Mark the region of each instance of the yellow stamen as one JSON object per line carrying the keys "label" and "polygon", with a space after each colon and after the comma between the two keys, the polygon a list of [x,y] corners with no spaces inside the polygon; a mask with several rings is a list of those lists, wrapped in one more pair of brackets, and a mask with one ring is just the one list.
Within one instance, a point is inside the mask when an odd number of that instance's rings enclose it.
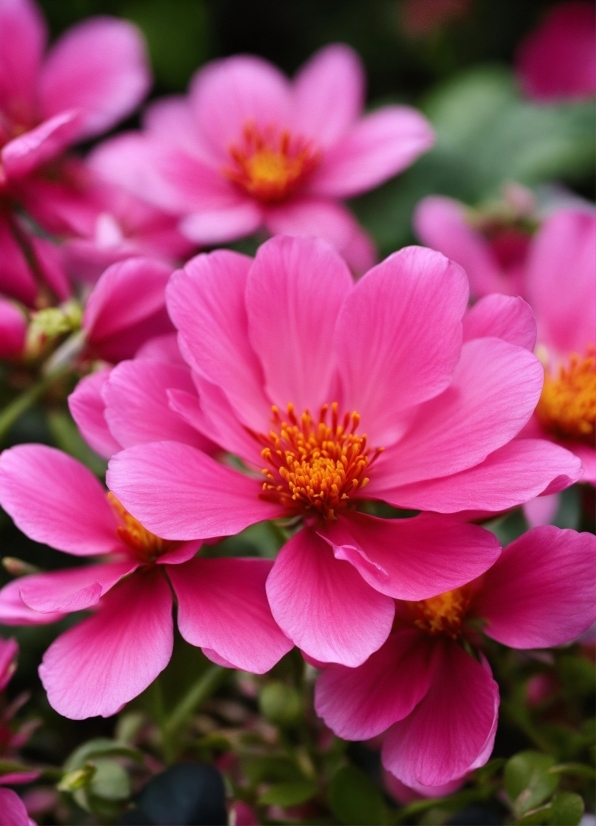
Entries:
{"label": "yellow stamen", "polygon": [[369,478],[365,474],[382,449],[370,450],[367,446],[367,436],[355,434],[361,417],[357,412],[347,413],[339,419],[337,402],[331,405],[331,423],[326,423],[330,405],[323,405],[317,422],[307,409],[298,419],[291,403],[287,408],[287,421],[282,419],[278,408],[273,406],[273,428],[268,435],[260,434],[256,437],[265,445],[261,454],[269,466],[262,471],[267,480],[263,486],[262,498],[280,502],[291,512],[315,511],[330,519],[335,519],[337,511],[345,508],[351,495],[368,484]]}
{"label": "yellow stamen", "polygon": [[116,531],[118,538],[128,546],[137,560],[144,563],[154,562],[160,556],[176,547],[181,543],[160,538],[150,532],[134,517],[125,509],[112,492],[108,492],[107,497],[109,501],[121,522]]}
{"label": "yellow stamen", "polygon": [[560,366],[557,372],[553,375],[546,371],[543,390],[536,411],[538,417],[545,428],[561,438],[575,439],[593,444],[595,434],[596,412],[596,348],[590,344],[586,356],[572,355],[567,366]]}
{"label": "yellow stamen", "polygon": [[414,625],[432,635],[443,634],[455,639],[460,636],[462,624],[470,601],[470,597],[465,587],[452,590],[428,599],[408,604],[414,617]]}

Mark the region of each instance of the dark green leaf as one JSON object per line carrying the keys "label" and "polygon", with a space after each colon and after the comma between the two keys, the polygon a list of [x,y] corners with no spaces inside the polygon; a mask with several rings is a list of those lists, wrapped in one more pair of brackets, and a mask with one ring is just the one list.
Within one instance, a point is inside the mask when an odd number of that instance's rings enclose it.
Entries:
{"label": "dark green leaf", "polygon": [[100,757],[111,757],[118,756],[127,757],[138,760],[140,756],[138,751],[108,738],[96,738],[84,743],[69,756],[64,765],[64,771],[70,772],[80,768],[86,763]]}
{"label": "dark green leaf", "polygon": [[329,806],[341,823],[353,826],[367,826],[375,824],[383,824],[386,819],[386,809],[381,792],[372,781],[363,772],[352,766],[344,766],[334,775],[329,786],[328,797]]}
{"label": "dark green leaf", "polygon": [[584,802],[580,796],[571,792],[559,792],[553,799],[548,823],[554,826],[577,826],[580,822],[582,818],[584,810]]}
{"label": "dark green leaf", "polygon": [[265,793],[261,795],[258,801],[259,805],[277,805],[283,807],[294,806],[305,802],[313,797],[317,791],[317,785],[315,781],[307,780],[299,780],[280,783],[268,789]]}

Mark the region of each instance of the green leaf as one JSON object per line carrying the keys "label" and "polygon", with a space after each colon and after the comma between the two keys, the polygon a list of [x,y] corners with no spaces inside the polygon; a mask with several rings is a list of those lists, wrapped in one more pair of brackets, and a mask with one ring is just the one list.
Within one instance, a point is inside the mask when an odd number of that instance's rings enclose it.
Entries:
{"label": "green leaf", "polygon": [[374,824],[381,824],[385,822],[387,813],[382,794],[375,784],[360,770],[352,766],[343,766],[334,776],[331,781],[328,792],[328,802],[331,810],[341,823],[353,826],[367,826]]}
{"label": "green leaf", "polygon": [[137,760],[141,759],[138,751],[108,738],[96,738],[84,743],[69,756],[64,765],[64,772],[70,772],[82,768],[87,762],[91,761],[96,762],[94,758],[119,756],[131,758]]}
{"label": "green leaf", "polygon": [[559,792],[553,799],[548,823],[554,826],[577,826],[581,821],[584,811],[584,801],[579,795],[571,792]]}
{"label": "green leaf", "polygon": [[118,763],[113,760],[105,759],[98,759],[92,762],[96,769],[94,774],[91,779],[89,790],[92,795],[107,800],[111,800],[115,801],[127,799],[131,794],[129,777],[125,769]]}
{"label": "green leaf", "polygon": [[555,760],[551,755],[529,750],[517,754],[507,762],[504,772],[504,785],[508,796],[512,803],[514,812],[518,818],[539,806],[549,798],[558,786],[559,780],[558,774],[548,772],[555,764]]}
{"label": "green leaf", "polygon": [[257,801],[259,805],[277,805],[283,807],[287,807],[300,804],[312,798],[317,793],[317,782],[309,780],[299,780],[280,783],[269,788]]}
{"label": "green leaf", "polygon": [[256,785],[263,782],[292,781],[302,780],[304,777],[302,772],[296,763],[289,759],[281,756],[266,755],[264,756],[256,755],[254,756],[248,756],[242,759],[241,763],[243,771],[252,785]]}

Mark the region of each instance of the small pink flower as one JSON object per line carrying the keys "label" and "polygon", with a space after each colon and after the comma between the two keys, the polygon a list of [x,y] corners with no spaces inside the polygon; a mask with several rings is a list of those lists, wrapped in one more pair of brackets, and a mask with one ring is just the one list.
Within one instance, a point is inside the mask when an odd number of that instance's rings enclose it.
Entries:
{"label": "small pink flower", "polygon": [[596,15],[593,3],[582,0],[562,3],[550,8],[541,24],[524,39],[519,48],[516,60],[516,69],[522,89],[528,97],[543,102],[584,99],[596,96],[596,41],[594,35],[596,24]]}
{"label": "small pink flower", "polygon": [[191,239],[200,245],[225,243],[264,228],[271,234],[325,237],[361,272],[374,263],[372,243],[340,200],[369,190],[406,168],[433,144],[432,128],[420,113],[407,106],[387,106],[363,117],[364,73],[358,56],[346,46],[335,43],[314,55],[291,82],[272,65],[257,57],[237,56],[208,63],[192,80],[188,98],[170,98],[157,102],[147,112],[144,135],[129,134],[118,137],[96,150],[93,162],[97,170],[161,207],[183,217],[181,229]]}
{"label": "small pink flower", "polygon": [[292,644],[275,625],[266,600],[265,581],[272,563],[262,559],[194,558],[201,542],[171,542],[157,537],[142,527],[98,481],[86,468],[62,452],[40,445],[21,445],[5,451],[0,458],[0,502],[23,532],[38,541],[79,557],[97,557],[90,565],[22,577],[5,586],[0,593],[0,621],[6,624],[40,624],[54,621],[68,612],[93,609],[93,615],[58,637],[45,654],[39,672],[50,702],[58,712],[73,719],[112,715],[146,688],[169,663],[173,646],[172,589],[177,601],[178,626],[183,637],[203,648],[206,655],[229,666],[261,673],[270,669]]}
{"label": "small pink flower", "polygon": [[333,664],[324,669],[315,688],[315,708],[330,728],[343,739],[364,740],[386,732],[382,749],[383,765],[403,783],[412,788],[441,786],[456,780],[487,761],[492,750],[498,716],[499,693],[488,664],[481,654],[477,660],[459,645],[464,641],[477,649],[481,641],[479,623],[487,636],[514,649],[544,648],[569,642],[591,625],[596,615],[593,572],[596,559],[596,536],[546,526],[533,529],[509,545],[495,563],[482,577],[460,588],[423,601],[397,603],[394,630],[384,645],[357,669]]}
{"label": "small pink flower", "polygon": [[249,473],[232,469],[185,443],[161,440],[129,448],[111,459],[107,483],[125,507],[153,532],[170,539],[187,540],[233,534],[262,519],[285,518],[303,524],[277,557],[266,586],[273,615],[284,632],[311,658],[357,666],[384,642],[392,626],[395,599],[423,599],[468,582],[488,567],[499,552],[493,536],[459,518],[425,514],[412,519],[379,519],[357,511],[367,500],[382,500],[398,507],[452,514],[468,510],[496,512],[515,506],[548,489],[559,490],[577,478],[580,462],[565,450],[544,441],[515,439],[533,412],[541,391],[543,372],[540,362],[526,348],[534,323],[513,298],[500,313],[489,313],[461,337],[469,289],[462,269],[437,253],[414,246],[395,253],[355,285],[346,265],[334,249],[321,240],[278,237],[263,244],[254,260],[226,250],[198,256],[173,276],[168,289],[168,310],[179,331],[180,350],[192,368],[199,397],[179,390],[170,391],[170,406],[203,434],[242,460]]}

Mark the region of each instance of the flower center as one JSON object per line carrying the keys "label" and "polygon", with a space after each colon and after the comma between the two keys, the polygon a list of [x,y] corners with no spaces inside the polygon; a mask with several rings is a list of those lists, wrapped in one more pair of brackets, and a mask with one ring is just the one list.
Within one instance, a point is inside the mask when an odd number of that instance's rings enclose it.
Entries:
{"label": "flower center", "polygon": [[116,529],[117,537],[127,545],[135,559],[143,563],[152,563],[160,556],[178,546],[179,542],[162,539],[153,534],[141,525],[141,523],[128,512],[117,499],[112,492],[108,492],[107,497],[121,522]]}
{"label": "flower center", "polygon": [[231,145],[229,150],[233,164],[222,169],[224,175],[258,199],[267,202],[278,202],[287,197],[304,177],[316,167],[320,156],[304,139],[292,137],[289,131],[285,130],[280,133],[272,128],[260,132],[255,125],[249,122],[244,126],[241,143]]}
{"label": "flower center", "polygon": [[465,587],[452,590],[428,599],[416,602],[409,602],[408,605],[413,615],[414,625],[432,635],[443,634],[456,640],[461,634],[461,627],[471,598]]}
{"label": "flower center", "polygon": [[578,439],[592,444],[594,439],[596,418],[596,347],[590,344],[586,356],[572,355],[567,366],[560,366],[555,376],[546,372],[543,390],[536,412],[543,426],[560,437]]}
{"label": "flower center", "polygon": [[[261,453],[268,466],[262,471],[266,478],[261,497],[270,501],[281,502],[290,513],[317,512],[327,518],[334,519],[338,510],[345,508],[351,495],[368,483],[367,470],[383,448],[371,451],[367,447],[367,436],[355,434],[361,417],[357,412],[347,413],[340,419],[338,412],[338,403],[323,405],[317,421],[307,410],[297,419],[292,403],[287,406],[287,421],[281,418],[278,406],[273,406],[273,428],[268,435],[258,434],[257,438],[265,446]],[[327,421],[330,406],[331,422]]]}

